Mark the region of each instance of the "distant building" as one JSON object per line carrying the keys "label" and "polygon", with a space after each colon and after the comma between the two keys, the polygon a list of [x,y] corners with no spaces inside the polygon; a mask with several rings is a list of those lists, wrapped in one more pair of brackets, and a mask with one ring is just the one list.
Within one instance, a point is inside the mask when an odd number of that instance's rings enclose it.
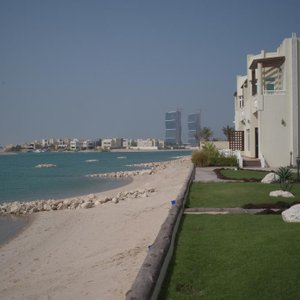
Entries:
{"label": "distant building", "polygon": [[95,149],[95,142],[88,139],[86,141],[85,139],[82,143],[82,150],[91,150]]}
{"label": "distant building", "polygon": [[112,145],[112,139],[102,139],[101,146],[102,149],[111,149]]}
{"label": "distant building", "polygon": [[194,113],[196,114],[192,114],[188,115],[188,144],[192,146],[199,146],[198,143],[198,141],[196,137],[196,134],[200,131],[201,127],[201,122],[200,113]]}
{"label": "distant building", "polygon": [[129,149],[130,145],[130,142],[132,142],[128,139],[123,139],[123,148]]}
{"label": "distant building", "polygon": [[42,147],[45,148],[47,148],[49,145],[50,144],[48,140],[46,139],[42,139],[42,140],[41,144],[42,142]]}
{"label": "distant building", "polygon": [[157,150],[159,145],[158,140],[149,138],[147,139],[137,139],[137,148],[141,149],[152,150]]}
{"label": "distant building", "polygon": [[70,141],[70,150],[73,151],[79,151],[80,149],[80,143],[78,139],[74,139]]}
{"label": "distant building", "polygon": [[123,147],[123,139],[121,138],[115,138],[113,139],[102,139],[102,143],[101,145],[102,149],[119,149]]}
{"label": "distant building", "polygon": [[181,112],[177,110],[178,111],[171,111],[166,113],[165,116],[165,140],[166,144],[171,145],[180,145],[182,144],[181,137],[181,131],[182,133],[181,124]]}
{"label": "distant building", "polygon": [[165,147],[165,141],[163,140],[158,140],[158,148],[160,149],[164,149]]}

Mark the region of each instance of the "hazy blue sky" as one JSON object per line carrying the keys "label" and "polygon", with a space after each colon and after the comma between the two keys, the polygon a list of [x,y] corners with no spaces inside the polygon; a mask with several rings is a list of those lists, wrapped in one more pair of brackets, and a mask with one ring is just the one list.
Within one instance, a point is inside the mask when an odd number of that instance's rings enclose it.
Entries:
{"label": "hazy blue sky", "polygon": [[226,125],[233,125],[233,97],[236,75],[246,73],[246,54],[257,53],[262,50],[275,51],[284,38],[290,37],[293,31],[300,35],[300,0],[269,1],[261,0],[243,1],[219,0],[177,1],[109,0],[105,1],[29,0],[0,0],[0,145],[53,137],[73,137],[84,138],[115,137],[142,138],[151,137],[164,138],[164,113],[169,110],[182,109],[183,119],[183,132],[186,132],[187,114],[202,110],[202,126],[212,127],[216,137],[222,137],[221,128]]}

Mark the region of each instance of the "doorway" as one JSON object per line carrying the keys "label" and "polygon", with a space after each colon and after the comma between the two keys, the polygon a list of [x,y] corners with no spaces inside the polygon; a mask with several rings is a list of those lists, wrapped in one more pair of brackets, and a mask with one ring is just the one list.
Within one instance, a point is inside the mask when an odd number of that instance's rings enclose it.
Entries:
{"label": "doorway", "polygon": [[255,158],[258,158],[259,156],[259,131],[257,127],[255,129]]}

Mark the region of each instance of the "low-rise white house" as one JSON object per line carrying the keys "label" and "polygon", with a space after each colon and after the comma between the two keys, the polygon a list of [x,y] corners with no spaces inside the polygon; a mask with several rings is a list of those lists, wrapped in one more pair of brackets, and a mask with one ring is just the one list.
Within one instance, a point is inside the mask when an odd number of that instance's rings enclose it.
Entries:
{"label": "low-rise white house", "polygon": [[74,139],[70,141],[70,150],[73,151],[79,151],[81,148],[80,141],[78,139]]}
{"label": "low-rise white house", "polygon": [[123,139],[121,138],[115,138],[111,139],[102,139],[101,145],[102,149],[119,149],[123,147]]}
{"label": "low-rise white house", "polygon": [[300,112],[300,106],[299,102],[300,96],[299,82],[300,62],[300,41],[294,33],[292,37],[284,40],[275,52],[269,52],[262,50],[259,54],[247,56],[247,74],[242,76],[237,76],[237,89],[235,95],[235,129],[240,135],[240,142],[242,146],[242,156],[261,159],[262,166],[278,167],[292,164],[296,165],[296,159],[300,154],[300,138],[299,140],[300,126],[299,118]]}
{"label": "low-rise white house", "polygon": [[158,140],[149,138],[147,139],[137,139],[137,148],[141,149],[150,150],[157,150],[159,145]]}

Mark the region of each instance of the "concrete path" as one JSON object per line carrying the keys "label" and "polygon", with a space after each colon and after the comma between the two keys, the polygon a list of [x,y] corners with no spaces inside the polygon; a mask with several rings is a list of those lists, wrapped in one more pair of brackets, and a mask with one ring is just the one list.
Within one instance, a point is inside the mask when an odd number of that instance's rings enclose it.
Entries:
{"label": "concrete path", "polygon": [[280,209],[274,209],[276,208],[268,209],[264,208],[258,209],[245,209],[240,207],[232,208],[213,208],[201,207],[198,207],[194,208],[186,208],[184,212],[184,214],[232,214],[255,214],[260,213],[267,210],[271,211],[276,212],[280,211]]}
{"label": "concrete path", "polygon": [[223,180],[218,178],[214,171],[217,167],[197,167],[196,169],[194,182],[200,182],[198,181],[205,182],[228,182],[228,180]]}

